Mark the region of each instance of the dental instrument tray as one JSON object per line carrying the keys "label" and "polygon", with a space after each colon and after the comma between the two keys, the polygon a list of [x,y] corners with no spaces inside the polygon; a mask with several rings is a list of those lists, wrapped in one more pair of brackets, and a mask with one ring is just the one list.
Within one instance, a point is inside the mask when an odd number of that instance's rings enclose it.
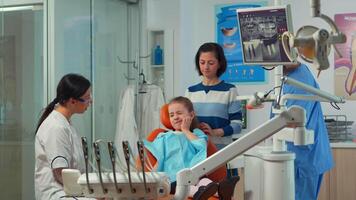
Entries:
{"label": "dental instrument tray", "polygon": [[355,121],[348,121],[346,115],[324,115],[324,118],[328,132],[330,142],[341,142],[352,141],[353,137],[351,133],[352,125]]}

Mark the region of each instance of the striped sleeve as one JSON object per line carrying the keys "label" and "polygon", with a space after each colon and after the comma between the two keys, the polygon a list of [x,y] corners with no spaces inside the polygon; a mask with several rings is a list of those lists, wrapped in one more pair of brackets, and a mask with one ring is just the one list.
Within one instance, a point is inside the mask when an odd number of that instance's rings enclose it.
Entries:
{"label": "striped sleeve", "polygon": [[190,99],[190,94],[189,89],[186,89],[184,96],[185,97],[189,99]]}
{"label": "striped sleeve", "polygon": [[241,123],[242,118],[241,103],[240,101],[236,100],[236,98],[238,94],[237,89],[236,87],[231,87],[229,91],[230,92],[229,96],[228,109],[228,118],[230,122],[231,123],[227,126],[223,127],[224,132],[224,136],[228,136],[234,134],[239,133],[241,132],[242,122]]}

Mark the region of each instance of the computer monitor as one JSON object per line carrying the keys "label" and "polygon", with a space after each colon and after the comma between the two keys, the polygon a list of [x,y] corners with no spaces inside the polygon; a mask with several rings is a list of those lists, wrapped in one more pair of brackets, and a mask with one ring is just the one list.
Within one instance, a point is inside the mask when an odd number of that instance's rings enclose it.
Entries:
{"label": "computer monitor", "polygon": [[292,63],[285,54],[281,41],[281,35],[286,31],[292,31],[290,12],[290,5],[285,5],[283,6],[277,6],[263,7],[240,9],[236,9],[239,29],[241,37],[240,36],[243,61],[244,65],[264,65],[264,66],[288,64]]}

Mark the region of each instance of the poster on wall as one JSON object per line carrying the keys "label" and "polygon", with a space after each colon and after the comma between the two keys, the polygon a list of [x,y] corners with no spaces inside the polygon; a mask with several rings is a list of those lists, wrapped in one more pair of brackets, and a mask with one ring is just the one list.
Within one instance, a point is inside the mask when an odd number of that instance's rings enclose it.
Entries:
{"label": "poster on wall", "polygon": [[344,33],[347,39],[345,43],[341,44],[336,44],[337,49],[339,50],[342,56],[341,59],[335,52],[335,59],[334,57],[335,67],[334,79],[335,81],[335,94],[339,96],[344,96],[348,100],[356,100],[356,13],[350,13],[346,14],[336,14],[334,18],[336,24],[340,31]]}
{"label": "poster on wall", "polygon": [[263,84],[267,82],[267,73],[261,66],[257,65],[256,66],[252,65],[243,65],[242,48],[240,40],[240,34],[238,29],[236,9],[247,8],[252,8],[256,7],[267,6],[267,2],[263,1],[264,2],[241,3],[233,4],[215,5],[216,27],[216,41],[223,47],[224,51],[227,61],[227,68],[225,73],[221,77],[221,79],[227,82],[233,83],[244,84]]}

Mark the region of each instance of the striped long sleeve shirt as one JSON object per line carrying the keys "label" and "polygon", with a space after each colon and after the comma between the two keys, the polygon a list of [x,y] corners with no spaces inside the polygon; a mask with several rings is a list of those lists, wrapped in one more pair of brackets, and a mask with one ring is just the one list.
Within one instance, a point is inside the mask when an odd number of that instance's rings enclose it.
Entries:
{"label": "striped long sleeve shirt", "polygon": [[236,100],[237,92],[237,88],[233,85],[222,81],[216,85],[212,86],[206,86],[201,83],[192,86],[187,89],[185,96],[191,100],[193,104],[196,114],[200,122],[204,122],[210,125],[212,129],[222,128],[224,131],[224,136],[229,136],[233,134],[241,132],[241,120],[242,118],[241,105],[240,101]]}

